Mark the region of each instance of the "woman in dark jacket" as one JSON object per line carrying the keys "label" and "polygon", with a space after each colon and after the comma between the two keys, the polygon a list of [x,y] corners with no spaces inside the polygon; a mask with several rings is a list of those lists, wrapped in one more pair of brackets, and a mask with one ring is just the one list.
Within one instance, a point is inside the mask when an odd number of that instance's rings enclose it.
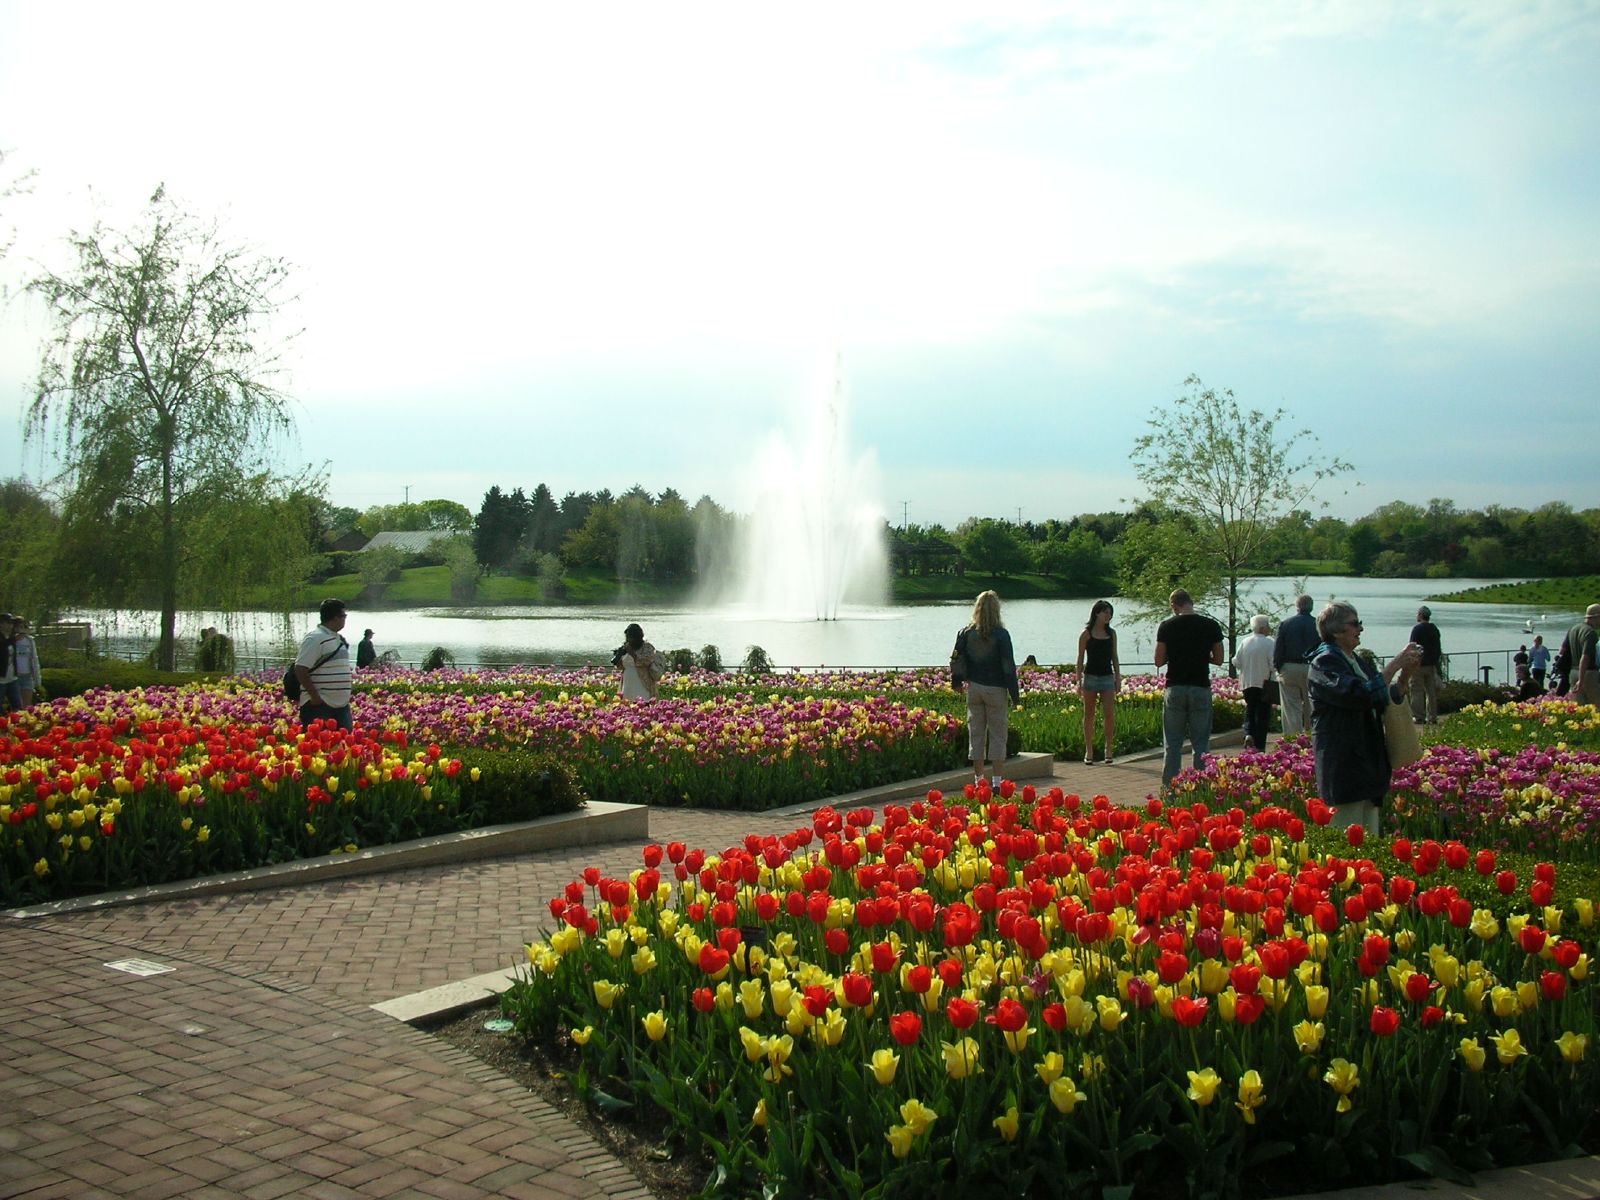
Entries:
{"label": "woman in dark jacket", "polygon": [[977,596],[970,624],[958,632],[951,663],[961,665],[966,684],[969,725],[969,754],[976,782],[981,783],[988,771],[992,787],[999,788],[1001,764],[1005,761],[1008,726],[1007,695],[1013,704],[1021,702],[1012,641],[1000,618],[1000,598],[991,589]]}
{"label": "woman in dark jacket", "polygon": [[1379,833],[1380,805],[1389,787],[1391,771],[1383,730],[1383,710],[1391,703],[1403,703],[1411,675],[1420,661],[1420,649],[1409,644],[1382,669],[1356,652],[1362,628],[1355,607],[1337,600],[1327,605],[1317,619],[1318,631],[1324,642],[1312,653],[1309,677],[1316,779],[1321,800],[1340,809],[1339,820],[1360,824],[1373,834]]}

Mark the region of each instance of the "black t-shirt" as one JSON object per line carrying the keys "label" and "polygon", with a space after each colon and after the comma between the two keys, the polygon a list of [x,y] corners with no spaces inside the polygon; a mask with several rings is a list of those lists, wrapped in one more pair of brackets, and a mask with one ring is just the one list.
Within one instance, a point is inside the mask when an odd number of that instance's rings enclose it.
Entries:
{"label": "black t-shirt", "polygon": [[1430,622],[1420,621],[1412,627],[1410,640],[1422,647],[1420,666],[1435,667],[1440,665],[1442,654],[1440,631]]}
{"label": "black t-shirt", "polygon": [[1209,669],[1212,659],[1212,648],[1223,641],[1221,626],[1210,618],[1192,612],[1169,618],[1161,623],[1158,629],[1156,641],[1165,645],[1167,665],[1166,685],[1209,686]]}

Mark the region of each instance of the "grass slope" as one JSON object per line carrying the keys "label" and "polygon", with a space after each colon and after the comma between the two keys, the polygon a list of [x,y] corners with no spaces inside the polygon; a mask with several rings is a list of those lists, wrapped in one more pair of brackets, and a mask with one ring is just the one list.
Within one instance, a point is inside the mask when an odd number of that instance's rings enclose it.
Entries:
{"label": "grass slope", "polygon": [[1561,578],[1530,580],[1524,582],[1488,585],[1432,596],[1428,599],[1493,604],[1528,604],[1550,609],[1582,612],[1589,604],[1600,601],[1600,575],[1585,575]]}

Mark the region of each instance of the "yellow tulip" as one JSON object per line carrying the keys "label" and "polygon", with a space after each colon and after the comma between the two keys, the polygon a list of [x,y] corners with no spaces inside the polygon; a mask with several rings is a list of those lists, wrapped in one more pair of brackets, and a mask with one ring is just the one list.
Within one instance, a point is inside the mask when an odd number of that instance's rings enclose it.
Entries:
{"label": "yellow tulip", "polygon": [[763,1014],[765,990],[759,978],[741,982],[738,993],[746,1020],[756,1020]]}
{"label": "yellow tulip", "polygon": [[1349,1098],[1350,1093],[1359,1085],[1359,1070],[1357,1066],[1342,1058],[1335,1058],[1324,1076],[1324,1080],[1340,1097],[1336,1108],[1339,1113],[1350,1111],[1352,1104]]}
{"label": "yellow tulip", "polygon": [[983,1068],[978,1060],[979,1045],[973,1038],[965,1037],[954,1043],[941,1042],[946,1071],[952,1079],[961,1080],[972,1074],[981,1073]]}
{"label": "yellow tulip", "polygon": [[1518,1057],[1527,1055],[1528,1051],[1521,1043],[1520,1034],[1515,1028],[1498,1035],[1491,1035],[1490,1040],[1495,1046],[1498,1060],[1504,1066],[1511,1066]]}
{"label": "yellow tulip", "polygon": [[1325,1035],[1323,1023],[1304,1020],[1293,1027],[1292,1032],[1298,1049],[1304,1054],[1316,1054]]}
{"label": "yellow tulip", "polygon": [[1095,1001],[1100,1027],[1104,1032],[1114,1032],[1125,1017],[1118,999],[1114,997],[1101,995],[1097,997]]}
{"label": "yellow tulip", "polygon": [[664,1013],[659,1010],[645,1015],[641,1020],[646,1034],[652,1042],[659,1042],[665,1037],[668,1023]]}
{"label": "yellow tulip", "polygon": [[1555,1043],[1559,1049],[1565,1062],[1575,1064],[1582,1060],[1585,1054],[1588,1040],[1587,1036],[1567,1031]]}
{"label": "yellow tulip", "polygon": [[656,966],[656,960],[653,950],[648,946],[641,946],[631,957],[631,965],[635,975],[643,975]]}
{"label": "yellow tulip", "polygon": [[1573,902],[1578,915],[1580,926],[1587,929],[1593,925],[1595,917],[1595,909],[1593,900],[1585,898],[1576,898]]}
{"label": "yellow tulip", "polygon": [[617,985],[605,980],[596,980],[593,984],[593,991],[597,1002],[603,1010],[611,1009],[616,999],[624,989],[624,985]]}
{"label": "yellow tulip", "polygon": [[1208,1067],[1199,1072],[1193,1071],[1187,1072],[1189,1083],[1187,1097],[1203,1108],[1211,1104],[1222,1081],[1213,1068]]}
{"label": "yellow tulip", "polygon": [[771,998],[774,1014],[780,1017],[787,1017],[793,1004],[794,986],[788,979],[778,979],[769,983],[768,989]]}
{"label": "yellow tulip", "polygon": [[573,1042],[580,1046],[587,1045],[595,1032],[593,1026],[587,1025],[580,1029],[571,1031],[570,1035]]}
{"label": "yellow tulip", "polygon": [[581,944],[581,935],[577,929],[569,926],[564,926],[550,936],[551,947],[560,955],[565,956]]}
{"label": "yellow tulip", "polygon": [[1007,1109],[1005,1114],[994,1119],[992,1124],[1001,1134],[1003,1141],[1010,1143],[1016,1139],[1020,1124],[1018,1108],[1014,1105]]}
{"label": "yellow tulip", "polygon": [[1013,1054],[1020,1054],[1025,1048],[1030,1036],[1035,1031],[1032,1027],[1025,1025],[1020,1029],[1013,1031],[1008,1030],[1003,1032],[1004,1039],[1008,1048]]}
{"label": "yellow tulip", "polygon": [[914,1135],[919,1136],[937,1119],[937,1113],[915,1099],[908,1099],[900,1105],[899,1112],[902,1120],[912,1131]]}
{"label": "yellow tulip", "polygon": [[738,1031],[742,1047],[748,1061],[754,1063],[762,1060],[766,1055],[765,1041],[756,1031],[746,1026],[741,1026]]}
{"label": "yellow tulip", "polygon": [[1320,1020],[1326,1013],[1329,1001],[1329,989],[1322,985],[1309,985],[1304,988],[1308,1016],[1315,1020]]}
{"label": "yellow tulip", "polygon": [[1519,1013],[1521,1007],[1518,994],[1510,988],[1503,986],[1495,986],[1490,994],[1491,1005],[1496,1016],[1502,1019],[1514,1018]]}
{"label": "yellow tulip", "polygon": [[825,1022],[816,1023],[813,1027],[815,1035],[822,1045],[832,1047],[839,1045],[845,1034],[848,1024],[847,1019],[836,1009],[830,1008]]}
{"label": "yellow tulip", "polygon": [[1490,941],[1499,934],[1499,923],[1492,913],[1486,909],[1478,909],[1474,913],[1470,926],[1471,932],[1483,941]]}
{"label": "yellow tulip", "polygon": [[1201,962],[1198,973],[1200,990],[1207,995],[1215,995],[1228,985],[1228,970],[1224,963],[1215,959],[1206,959]]}
{"label": "yellow tulip", "polygon": [[[730,1011],[734,1003],[734,993],[731,985],[728,981],[724,980],[718,984],[714,994],[715,1002],[718,1008],[724,1011]],[[728,969],[724,968],[724,972]]]}
{"label": "yellow tulip", "polygon": [[1065,1115],[1070,1115],[1076,1105],[1087,1100],[1086,1094],[1077,1090],[1076,1084],[1070,1077],[1062,1076],[1051,1083],[1049,1087],[1049,1095],[1051,1102],[1058,1111]]}
{"label": "yellow tulip", "polygon": [[1530,1011],[1538,1005],[1538,985],[1532,981],[1522,981],[1517,984],[1516,993],[1520,1008],[1524,1011]]}
{"label": "yellow tulip", "polygon": [[1067,1027],[1080,1034],[1086,1033],[1095,1021],[1095,1013],[1093,1007],[1080,996],[1071,996],[1064,1001],[1063,1006]]}
{"label": "yellow tulip", "polygon": [[893,1051],[885,1048],[874,1051],[869,1065],[875,1080],[881,1085],[887,1086],[894,1081],[901,1057]]}
{"label": "yellow tulip", "polygon": [[1578,981],[1582,981],[1586,979],[1589,961],[1586,953],[1580,955],[1568,973],[1571,979]]}
{"label": "yellow tulip", "polygon": [[1479,1043],[1476,1038],[1464,1038],[1459,1042],[1457,1052],[1469,1069],[1474,1072],[1482,1071],[1486,1058],[1486,1053]]}
{"label": "yellow tulip", "polygon": [[1047,1086],[1051,1084],[1062,1075],[1065,1066],[1063,1057],[1060,1053],[1052,1051],[1045,1054],[1042,1061],[1035,1065],[1036,1072],[1041,1081]]}
{"label": "yellow tulip", "polygon": [[1244,1073],[1239,1082],[1236,1105],[1247,1123],[1255,1124],[1255,1110],[1264,1104],[1264,1086],[1258,1071],[1253,1069]]}
{"label": "yellow tulip", "polygon": [[767,1100],[763,1099],[758,1102],[752,1117],[752,1124],[757,1127],[765,1128],[768,1122],[768,1113],[766,1101]]}
{"label": "yellow tulip", "polygon": [[904,1125],[895,1125],[888,1130],[885,1136],[891,1146],[894,1157],[898,1159],[905,1159],[909,1154],[914,1134],[910,1128]]}

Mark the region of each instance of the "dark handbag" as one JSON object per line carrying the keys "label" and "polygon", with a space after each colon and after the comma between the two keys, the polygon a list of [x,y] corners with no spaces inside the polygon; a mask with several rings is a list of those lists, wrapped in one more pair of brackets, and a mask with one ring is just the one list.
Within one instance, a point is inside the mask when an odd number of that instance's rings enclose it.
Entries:
{"label": "dark handbag", "polygon": [[951,686],[958,690],[968,682],[969,676],[969,667],[966,655],[965,642],[965,630],[957,638],[950,659],[949,666]]}
{"label": "dark handbag", "polygon": [[1266,703],[1272,706],[1281,706],[1281,689],[1279,680],[1270,678],[1263,683],[1263,697]]}

